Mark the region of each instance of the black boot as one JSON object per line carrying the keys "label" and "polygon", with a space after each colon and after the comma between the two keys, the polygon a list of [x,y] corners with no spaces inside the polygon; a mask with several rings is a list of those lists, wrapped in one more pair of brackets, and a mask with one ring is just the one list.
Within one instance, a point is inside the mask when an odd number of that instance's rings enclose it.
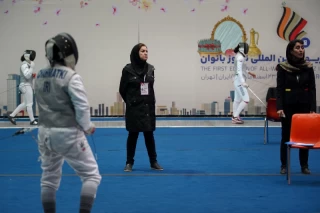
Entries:
{"label": "black boot", "polygon": [[282,165],[280,170],[280,174],[286,174],[287,173],[287,169],[285,165]]}
{"label": "black boot", "polygon": [[303,166],[305,167],[301,167],[301,172],[304,174],[311,174],[311,172],[307,166]]}
{"label": "black boot", "polygon": [[131,164],[126,164],[125,168],[124,169],[125,172],[132,172],[132,169],[133,165]]}
{"label": "black boot", "polygon": [[156,170],[162,171],[164,169],[157,163],[159,162],[155,162],[151,164],[151,169]]}

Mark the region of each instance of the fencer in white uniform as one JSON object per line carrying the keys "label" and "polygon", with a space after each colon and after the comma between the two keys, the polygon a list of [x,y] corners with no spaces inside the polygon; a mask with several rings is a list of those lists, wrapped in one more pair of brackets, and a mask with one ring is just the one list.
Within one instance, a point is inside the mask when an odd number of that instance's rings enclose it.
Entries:
{"label": "fencer in white uniform", "polygon": [[240,114],[245,107],[246,107],[249,102],[249,96],[247,88],[249,87],[247,83],[246,82],[247,75],[249,74],[255,77],[255,74],[251,73],[252,72],[247,72],[245,64],[246,59],[249,49],[249,45],[246,43],[239,43],[237,47],[233,50],[236,54],[235,59],[235,74],[233,80],[233,81],[235,92],[234,100],[233,105],[233,110],[232,123],[237,124],[242,124],[245,122],[240,118]]}
{"label": "fencer in white uniform", "polygon": [[80,75],[75,72],[75,67],[78,61],[78,51],[76,43],[72,36],[65,33],[61,33],[48,40],[45,45],[46,56],[50,64],[50,66],[40,70],[37,74],[35,81],[36,100],[38,105],[39,111],[38,147],[40,154],[42,172],[41,185],[41,197],[44,213],[56,213],[56,192],[60,185],[62,170],[62,166],[65,160],[74,170],[81,179],[82,183],[82,188],[80,198],[80,213],[90,213],[95,199],[98,187],[101,181],[101,177],[98,166],[86,137],[86,136],[94,133],[95,127],[90,118],[90,106],[87,97],[86,91]]}
{"label": "fencer in white uniform", "polygon": [[26,50],[21,57],[20,75],[20,79],[19,90],[23,97],[23,102],[10,114],[8,116],[9,121],[13,124],[16,125],[15,116],[21,111],[27,109],[27,112],[30,120],[30,124],[33,125],[37,125],[37,121],[34,117],[32,106],[33,106],[33,80],[35,76],[35,73],[33,73],[35,65],[34,61],[36,57],[36,52],[33,50]]}

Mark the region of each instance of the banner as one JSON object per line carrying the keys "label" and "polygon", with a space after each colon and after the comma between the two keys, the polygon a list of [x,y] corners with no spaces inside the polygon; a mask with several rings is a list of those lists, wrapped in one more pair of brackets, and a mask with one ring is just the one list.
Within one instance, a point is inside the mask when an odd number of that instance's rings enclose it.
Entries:
{"label": "banner", "polygon": [[[208,27],[208,31],[207,36],[202,35],[198,37],[198,71],[195,77],[196,85],[196,98],[195,102],[199,103],[196,113],[204,115],[232,115],[233,110],[234,92],[233,79],[236,69],[234,65],[235,55],[233,49],[241,42],[247,42],[249,46],[248,56],[244,62],[247,72],[255,73],[256,79],[248,74],[246,82],[259,99],[249,91],[250,100],[242,114],[247,115],[261,115],[265,114],[266,108],[265,109],[267,91],[271,87],[276,87],[277,72],[276,65],[286,60],[286,46],[288,42],[294,39],[302,39],[304,42],[307,61],[313,62],[316,80],[318,85],[320,68],[319,63],[319,52],[316,46],[316,39],[312,40],[312,47],[311,42],[312,35],[307,34],[311,28],[308,21],[310,13],[305,10],[301,10],[297,3],[289,0],[288,4],[271,1],[256,1],[256,4],[251,1],[239,1],[237,6],[233,0],[221,6],[221,12],[226,15],[210,26],[207,21],[202,22],[198,22],[197,31],[203,31],[203,27]],[[232,13],[227,11],[234,6],[240,9]],[[213,8],[214,2],[207,3],[205,8]],[[198,14],[201,18],[198,19],[206,20],[202,14]],[[269,8],[263,12],[262,8]],[[314,6],[320,4],[315,2]],[[254,10],[254,15],[250,12]],[[320,96],[318,92],[317,100]],[[272,14],[267,11],[273,11]]]}

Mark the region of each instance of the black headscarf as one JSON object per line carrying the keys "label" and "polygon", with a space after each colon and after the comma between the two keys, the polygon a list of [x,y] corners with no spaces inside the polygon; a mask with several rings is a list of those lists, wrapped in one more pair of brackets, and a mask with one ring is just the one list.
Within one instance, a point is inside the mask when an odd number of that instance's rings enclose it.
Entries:
{"label": "black headscarf", "polygon": [[140,48],[147,45],[140,43],[136,45],[135,45],[132,50],[130,56],[130,58],[131,64],[134,70],[140,75],[144,75],[147,71],[147,62],[141,59],[139,55]]}
{"label": "black headscarf", "polygon": [[312,63],[306,61],[305,59],[305,55],[304,53],[303,58],[299,59],[294,56],[291,52],[292,52],[297,42],[301,44],[303,44],[303,41],[298,39],[296,39],[289,42],[286,49],[286,55],[287,61],[280,63],[280,66],[289,72],[293,72],[300,71],[304,70],[304,68],[311,67],[313,66]]}

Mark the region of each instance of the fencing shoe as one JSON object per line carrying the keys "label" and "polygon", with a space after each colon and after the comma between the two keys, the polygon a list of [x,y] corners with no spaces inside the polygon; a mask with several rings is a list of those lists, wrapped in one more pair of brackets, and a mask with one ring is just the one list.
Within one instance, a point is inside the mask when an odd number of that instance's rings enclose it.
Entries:
{"label": "fencing shoe", "polygon": [[14,117],[13,117],[9,115],[8,114],[8,118],[11,123],[15,125],[16,125],[16,121],[15,121]]}
{"label": "fencing shoe", "polygon": [[235,124],[243,124],[244,122],[245,121],[241,120],[237,117],[232,117],[232,123]]}
{"label": "fencing shoe", "polygon": [[30,122],[30,125],[38,125],[38,122],[36,120],[32,120],[34,121]]}

